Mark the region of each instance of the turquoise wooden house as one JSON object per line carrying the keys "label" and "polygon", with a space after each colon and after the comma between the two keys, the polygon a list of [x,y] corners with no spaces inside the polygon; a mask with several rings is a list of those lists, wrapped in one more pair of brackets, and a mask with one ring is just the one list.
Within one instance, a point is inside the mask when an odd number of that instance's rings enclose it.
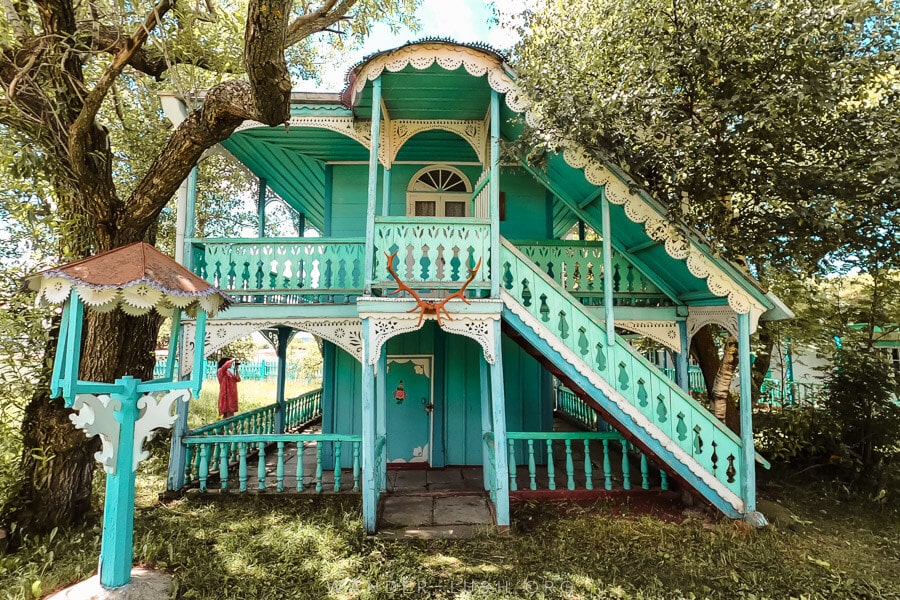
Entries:
{"label": "turquoise wooden house", "polygon": [[[193,181],[189,179],[180,198],[179,242],[186,266],[233,297],[234,306],[206,323],[206,353],[257,330],[267,331],[281,352],[293,331],[309,332],[322,341],[324,384],[313,400],[321,405],[321,433],[291,433],[291,424],[308,411],[280,397],[270,415],[187,433],[182,422],[174,438],[170,488],[197,477],[205,487],[218,469],[223,487],[361,491],[365,528],[372,533],[390,468],[482,466],[484,491],[491,496],[498,527],[509,526],[509,497],[544,491],[548,495],[676,485],[688,489],[730,517],[756,520],[748,339],[760,320],[786,318],[791,313],[741,270],[713,255],[701,240],[668,218],[664,209],[614,165],[596,161],[574,144],[548,157],[544,168],[501,159],[500,145],[517,138],[532,115],[517,88],[515,73],[495,51],[479,46],[425,40],[371,56],[351,70],[343,93],[294,93],[288,128],[245,123],[221,145],[259,178],[263,208],[267,189],[276,193],[322,235],[304,238],[198,239],[193,234]],[[732,434],[689,395],[686,355],[692,333],[712,322],[737,334],[741,345],[742,436]],[[636,351],[622,334],[645,336],[668,348],[676,359],[674,380]],[[554,431],[554,406],[589,424],[591,431]],[[579,223],[600,232],[601,242],[563,239]],[[182,107],[174,97],[163,102],[175,122]],[[191,371],[191,352],[184,352],[183,373]],[[286,459],[299,448],[310,458]]]}

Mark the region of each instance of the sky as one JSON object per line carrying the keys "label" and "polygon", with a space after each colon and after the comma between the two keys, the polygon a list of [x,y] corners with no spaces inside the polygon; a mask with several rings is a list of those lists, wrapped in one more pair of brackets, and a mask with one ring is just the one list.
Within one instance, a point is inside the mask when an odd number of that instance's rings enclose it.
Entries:
{"label": "sky", "polygon": [[[367,55],[400,46],[408,42],[428,37],[447,37],[459,42],[483,42],[499,50],[508,49],[518,41],[518,37],[511,27],[503,27],[491,22],[492,14],[487,2],[480,0],[423,0],[416,13],[421,28],[414,33],[405,28],[393,34],[387,25],[377,23],[361,48],[346,54],[339,63],[326,69],[321,84],[311,81],[295,82],[295,89],[303,91],[340,91],[344,85],[344,78],[349,68]],[[502,14],[518,14],[529,5],[534,4],[535,0],[495,0],[494,4]]]}

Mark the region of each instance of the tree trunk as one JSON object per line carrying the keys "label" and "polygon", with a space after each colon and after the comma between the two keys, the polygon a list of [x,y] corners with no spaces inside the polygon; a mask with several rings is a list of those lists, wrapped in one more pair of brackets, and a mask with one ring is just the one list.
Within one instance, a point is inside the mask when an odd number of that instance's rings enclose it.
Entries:
{"label": "tree trunk", "polygon": [[720,365],[719,350],[714,340],[710,325],[706,325],[699,330],[693,337],[691,341],[691,352],[697,361],[702,373],[707,392],[707,398],[711,400],[713,397],[713,387]]}
{"label": "tree trunk", "polygon": [[737,339],[733,336],[729,335],[725,343],[720,367],[715,377],[710,398],[715,416],[734,432],[739,434],[739,417],[738,408],[732,396],[731,389],[731,384],[738,366],[739,356]]}

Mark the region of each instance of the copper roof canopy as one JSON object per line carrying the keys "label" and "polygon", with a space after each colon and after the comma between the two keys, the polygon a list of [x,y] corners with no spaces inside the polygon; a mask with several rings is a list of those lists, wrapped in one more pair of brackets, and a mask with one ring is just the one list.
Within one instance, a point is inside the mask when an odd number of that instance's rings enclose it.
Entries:
{"label": "copper roof canopy", "polygon": [[195,313],[198,306],[211,316],[231,303],[229,297],[152,246],[143,242],[137,242],[90,257],[46,270],[26,278],[29,287],[38,292],[39,301],[50,304],[60,304],[66,301],[74,288],[87,307],[99,312],[107,312],[119,307],[128,314],[138,316],[155,309],[163,315],[170,315],[176,307]]}

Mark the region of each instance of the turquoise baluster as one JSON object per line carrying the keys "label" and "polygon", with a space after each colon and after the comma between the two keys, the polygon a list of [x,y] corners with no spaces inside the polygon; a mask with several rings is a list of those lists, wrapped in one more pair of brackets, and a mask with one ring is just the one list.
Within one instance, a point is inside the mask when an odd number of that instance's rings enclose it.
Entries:
{"label": "turquoise baluster", "polygon": [[341,462],[342,442],[334,442],[334,469],[333,473],[334,483],[334,492],[336,493],[340,491],[342,471],[341,466]]}
{"label": "turquoise baluster", "polygon": [[323,471],[323,443],[317,440],[316,443],[316,460],[315,483],[315,490],[317,493],[321,493],[323,489],[322,481]]}
{"label": "turquoise baluster", "polygon": [[661,469],[660,470],[660,486],[662,490],[666,491],[668,490],[668,486],[667,475],[665,471]]}
{"label": "turquoise baluster", "polygon": [[204,494],[207,490],[207,482],[209,470],[209,446],[206,444],[202,444],[200,450],[200,463],[199,468],[200,490]]}
{"label": "turquoise baluster", "polygon": [[239,492],[246,492],[247,488],[248,475],[247,464],[247,444],[243,442],[239,444]]}
{"label": "turquoise baluster", "polygon": [[265,452],[265,444],[262,442],[258,442],[258,462],[257,466],[258,488],[260,491],[264,491],[266,487],[266,475]]}
{"label": "turquoise baluster", "polygon": [[359,491],[360,467],[360,442],[353,441],[353,492]]}
{"label": "turquoise baluster", "polygon": [[284,470],[284,441],[277,441],[276,482],[276,488],[277,492],[283,492],[284,488],[284,479],[285,475]]}
{"label": "turquoise baluster", "polygon": [[611,463],[609,453],[609,439],[602,439],[603,453],[604,486],[606,490],[612,490],[612,474]]}
{"label": "turquoise baluster", "polygon": [[570,491],[575,489],[574,474],[574,463],[572,455],[571,439],[565,439],[566,464],[567,478],[567,487]]}
{"label": "turquoise baluster", "polygon": [[592,475],[592,467],[590,453],[590,440],[587,439],[583,440],[584,450],[584,462],[585,484],[586,490],[593,490]]}
{"label": "turquoise baluster", "polygon": [[185,468],[183,484],[186,485],[190,483],[192,479],[192,471],[194,456],[194,451],[195,447],[190,444],[186,446],[185,463]]}
{"label": "turquoise baluster", "polygon": [[514,446],[515,440],[508,438],[507,442],[508,446],[508,457],[509,479],[509,488],[512,492],[517,490],[515,453]]}
{"label": "turquoise baluster", "polygon": [[530,490],[537,490],[536,481],[536,469],[534,447],[534,440],[528,438],[527,442],[528,452],[528,459],[530,483]]}
{"label": "turquoise baluster", "polygon": [[219,469],[220,481],[220,486],[222,491],[227,491],[228,471],[228,466],[229,458],[227,450],[228,443],[221,444]]}
{"label": "turquoise baluster", "polygon": [[210,458],[209,471],[215,471],[219,464],[219,444],[213,444],[210,450]]}
{"label": "turquoise baluster", "polygon": [[623,483],[623,487],[626,491],[631,489],[630,478],[630,466],[628,458],[628,442],[624,439],[620,441],[622,448],[622,465]]}
{"label": "turquoise baluster", "polygon": [[546,440],[547,454],[547,462],[548,484],[549,490],[556,490],[555,477],[555,466],[553,462],[553,458],[552,439]]}
{"label": "turquoise baluster", "polygon": [[304,442],[301,440],[296,441],[296,452],[297,460],[295,476],[296,478],[296,489],[298,492],[302,492],[304,488],[303,480],[304,478],[304,462],[303,457],[305,446]]}
{"label": "turquoise baluster", "polygon": [[645,454],[641,453],[641,460],[640,464],[642,485],[642,489],[649,489],[649,467],[648,460]]}

